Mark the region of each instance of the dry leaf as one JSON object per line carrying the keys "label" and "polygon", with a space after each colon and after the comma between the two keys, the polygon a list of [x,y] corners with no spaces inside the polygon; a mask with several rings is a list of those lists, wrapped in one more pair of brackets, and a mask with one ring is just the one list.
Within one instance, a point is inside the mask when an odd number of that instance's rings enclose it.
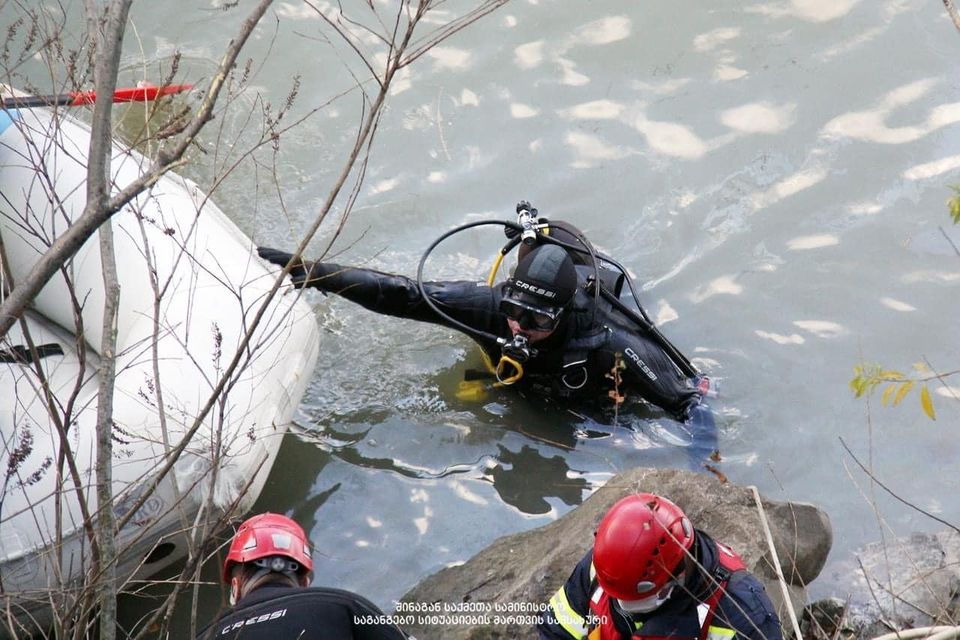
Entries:
{"label": "dry leaf", "polygon": [[728,479],[725,474],[715,467],[708,464],[704,467],[718,478],[720,482],[724,484],[728,482]]}

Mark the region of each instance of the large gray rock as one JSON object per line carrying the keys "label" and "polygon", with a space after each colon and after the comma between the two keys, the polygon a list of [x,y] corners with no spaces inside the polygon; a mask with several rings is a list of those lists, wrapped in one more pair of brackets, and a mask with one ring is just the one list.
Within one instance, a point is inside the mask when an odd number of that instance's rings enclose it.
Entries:
{"label": "large gray rock", "polygon": [[[638,469],[616,476],[579,506],[555,522],[533,530],[501,538],[461,566],[447,568],[425,579],[403,597],[397,613],[406,614],[415,621],[404,626],[420,640],[446,639],[463,640],[536,638],[529,613],[548,601],[592,543],[595,528],[610,506],[622,497],[638,491],[656,492],[669,498],[683,508],[696,527],[701,528],[739,552],[750,570],[763,580],[787,630],[791,625],[751,489],[721,483],[715,476],[668,469]],[[823,567],[833,539],[827,515],[810,505],[761,500],[789,588],[791,603],[799,614],[806,602],[805,585],[815,578]],[[421,610],[433,608],[434,617]]]}
{"label": "large gray rock", "polygon": [[917,533],[909,536],[868,544],[856,552],[852,558],[839,564],[842,573],[851,577],[848,594],[837,594],[846,606],[839,611],[840,621],[835,614],[829,625],[846,631],[849,636],[859,638],[872,638],[890,631],[938,625],[954,626],[960,624],[960,535],[955,530],[933,534]]}

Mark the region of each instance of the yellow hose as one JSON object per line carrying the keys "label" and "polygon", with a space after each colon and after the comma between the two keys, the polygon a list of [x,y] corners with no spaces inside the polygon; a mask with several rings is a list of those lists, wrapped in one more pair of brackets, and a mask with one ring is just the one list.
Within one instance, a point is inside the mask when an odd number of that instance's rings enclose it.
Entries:
{"label": "yellow hose", "polygon": [[486,368],[490,374],[496,376],[496,368],[493,363],[490,357],[485,350],[480,350],[483,362]]}
{"label": "yellow hose", "polygon": [[497,256],[490,272],[488,276],[487,283],[491,288],[494,284],[496,275],[503,260],[505,254],[501,251],[502,252],[498,252]]}
{"label": "yellow hose", "polygon": [[[510,385],[518,381],[523,375],[523,367],[519,362],[503,354],[496,368],[495,374],[499,382],[504,385]],[[505,364],[512,366],[517,372],[513,375],[505,378],[500,376]]]}

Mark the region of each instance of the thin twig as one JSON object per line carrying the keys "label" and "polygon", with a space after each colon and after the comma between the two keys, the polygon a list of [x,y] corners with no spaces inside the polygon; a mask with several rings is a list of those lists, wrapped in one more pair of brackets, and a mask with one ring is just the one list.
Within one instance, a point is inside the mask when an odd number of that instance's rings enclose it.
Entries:
{"label": "thin twig", "polygon": [[960,257],[960,249],[953,240],[947,233],[942,225],[938,225],[938,228],[946,240],[951,246],[958,257]]}
{"label": "thin twig", "polygon": [[765,537],[771,556],[772,562],[781,590],[793,629],[795,640],[799,640],[803,637],[801,633],[798,621],[792,602],[787,584],[783,574],[779,558],[769,526],[758,490],[755,485],[750,487],[753,494],[755,502]]}
{"label": "thin twig", "polygon": [[842,437],[838,437],[843,447],[861,469],[874,482],[891,496],[903,504],[920,513],[946,526],[960,534],[960,528],[945,520],[936,516],[929,512],[924,510],[896,494],[881,481],[869,470],[864,466],[848,446]]}

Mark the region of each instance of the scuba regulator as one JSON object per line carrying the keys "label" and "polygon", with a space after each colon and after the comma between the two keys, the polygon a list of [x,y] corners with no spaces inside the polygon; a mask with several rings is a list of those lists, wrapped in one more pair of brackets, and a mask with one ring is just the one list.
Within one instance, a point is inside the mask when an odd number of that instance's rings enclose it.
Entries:
{"label": "scuba regulator", "polygon": [[[441,309],[425,290],[423,282],[423,268],[428,258],[439,244],[451,236],[475,227],[495,225],[503,227],[508,240],[498,253],[487,278],[487,286],[494,287],[495,279],[504,258],[521,243],[531,248],[541,243],[555,244],[565,249],[577,263],[591,265],[593,273],[586,282],[586,290],[594,296],[593,317],[601,297],[622,312],[658,343],[670,357],[676,367],[688,377],[695,377],[700,373],[694,365],[674,347],[652,322],[641,305],[632,280],[624,267],[608,256],[597,252],[585,237],[564,227],[553,225],[525,200],[516,205],[517,221],[485,220],[468,223],[457,227],[441,235],[424,251],[417,269],[417,285],[423,300],[437,314],[451,325],[468,334],[499,345],[501,349],[500,361],[494,365],[484,350],[485,365],[501,385],[512,385],[524,377],[523,364],[538,354],[524,334],[517,334],[508,339],[469,326],[453,318]],[[618,298],[624,281],[628,286],[638,311],[633,310]],[[551,229],[559,230],[572,237],[576,243],[561,240],[557,234],[551,234]],[[606,282],[603,274],[612,273],[608,265],[616,269],[613,283]]]}

